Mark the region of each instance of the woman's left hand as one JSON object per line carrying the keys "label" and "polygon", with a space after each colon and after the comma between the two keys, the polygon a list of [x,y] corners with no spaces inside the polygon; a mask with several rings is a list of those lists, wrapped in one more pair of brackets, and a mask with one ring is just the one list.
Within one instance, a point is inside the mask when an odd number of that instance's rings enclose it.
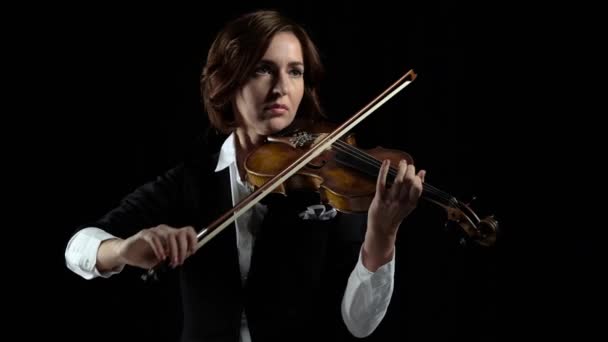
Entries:
{"label": "woman's left hand", "polygon": [[394,235],[402,222],[416,207],[422,192],[423,184],[426,171],[421,169],[416,175],[416,170],[414,165],[408,165],[406,161],[402,160],[399,164],[397,174],[392,185],[388,189],[386,186],[386,180],[390,166],[390,160],[385,160],[382,165],[378,177],[375,197],[373,199],[368,212],[368,218],[370,223],[375,232],[384,235]]}
{"label": "woman's left hand", "polygon": [[386,180],[391,161],[385,160],[382,165],[377,180],[376,192],[368,211],[368,227],[364,243],[363,258],[364,264],[369,270],[374,271],[392,258],[397,231],[405,218],[416,208],[421,195],[426,171],[421,169],[416,175],[415,165],[408,165],[404,159],[400,162],[397,174],[392,185],[387,189]]}

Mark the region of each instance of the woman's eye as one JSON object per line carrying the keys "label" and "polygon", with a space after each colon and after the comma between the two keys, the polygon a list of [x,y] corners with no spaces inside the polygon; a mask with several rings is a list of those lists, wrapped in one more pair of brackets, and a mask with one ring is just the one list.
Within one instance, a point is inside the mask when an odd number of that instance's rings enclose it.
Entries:
{"label": "woman's eye", "polygon": [[255,73],[258,74],[269,74],[271,71],[270,67],[269,67],[265,65],[260,65],[262,66],[258,66],[255,70]]}
{"label": "woman's eye", "polygon": [[303,74],[304,73],[303,70],[298,69],[294,69],[290,71],[290,74],[295,77],[301,77]]}

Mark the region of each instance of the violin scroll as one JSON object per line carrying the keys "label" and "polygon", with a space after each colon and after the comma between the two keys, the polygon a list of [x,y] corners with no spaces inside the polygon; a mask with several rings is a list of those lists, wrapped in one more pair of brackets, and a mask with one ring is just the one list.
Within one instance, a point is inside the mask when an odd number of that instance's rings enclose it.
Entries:
{"label": "violin scroll", "polygon": [[495,244],[499,227],[498,223],[493,214],[480,219],[470,206],[452,198],[450,205],[440,204],[447,210],[447,220],[446,225],[451,222],[459,226],[466,235],[467,239],[474,242],[483,247],[489,247]]}

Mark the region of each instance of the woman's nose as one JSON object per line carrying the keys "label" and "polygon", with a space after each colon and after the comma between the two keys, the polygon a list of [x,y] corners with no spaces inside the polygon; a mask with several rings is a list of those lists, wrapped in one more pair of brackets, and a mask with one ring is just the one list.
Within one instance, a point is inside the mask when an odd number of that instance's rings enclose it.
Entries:
{"label": "woman's nose", "polygon": [[289,87],[288,82],[287,75],[285,75],[279,74],[276,79],[274,83],[273,92],[274,93],[282,96],[287,94],[289,90],[288,89]]}

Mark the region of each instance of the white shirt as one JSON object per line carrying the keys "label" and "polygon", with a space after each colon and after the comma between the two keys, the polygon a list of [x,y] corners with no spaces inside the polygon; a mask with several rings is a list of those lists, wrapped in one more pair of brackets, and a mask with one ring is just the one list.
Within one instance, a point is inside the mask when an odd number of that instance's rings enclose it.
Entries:
{"label": "white shirt", "polygon": [[[365,337],[371,334],[380,323],[385,315],[392,296],[394,284],[394,258],[374,272],[367,270],[362,264],[360,251],[358,261],[349,277],[342,302],[341,310],[343,319],[350,332],[357,337]],[[99,272],[95,266],[98,247],[102,241],[115,236],[95,227],[87,227],[76,233],[69,241],[65,253],[66,265],[73,272],[86,279],[92,279],[98,277],[107,278],[122,271],[122,267],[103,274]],[[237,244],[242,282],[246,281],[249,269],[252,249],[255,241],[250,231],[261,223],[267,209],[264,205],[258,203],[236,220],[235,224],[237,232]],[[241,180],[237,169],[234,134],[231,134],[222,145],[216,169],[217,172],[229,167],[233,205],[237,204],[251,192],[248,186]],[[299,215],[304,219],[329,219],[336,215],[335,209],[325,210],[325,206],[313,206]],[[243,311],[241,329],[241,342],[247,342],[251,341],[245,313]],[[313,210],[321,208],[320,212]]]}

